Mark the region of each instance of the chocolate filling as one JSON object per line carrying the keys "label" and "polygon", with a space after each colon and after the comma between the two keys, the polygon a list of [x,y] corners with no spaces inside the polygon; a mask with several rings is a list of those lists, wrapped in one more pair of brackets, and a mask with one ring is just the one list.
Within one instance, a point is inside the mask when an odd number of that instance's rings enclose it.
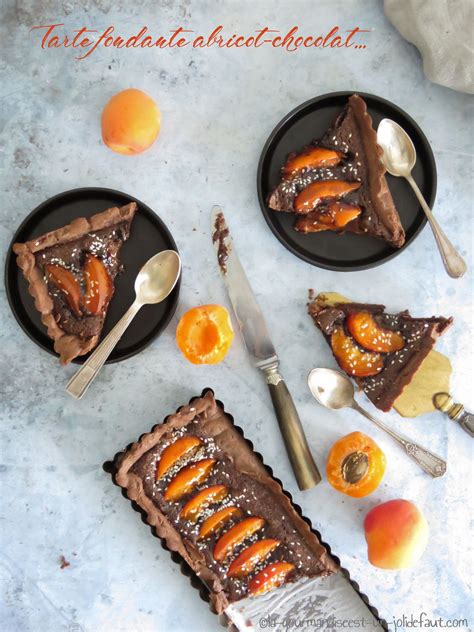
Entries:
{"label": "chocolate filling", "polygon": [[[35,263],[44,272],[45,265],[50,264],[58,265],[72,271],[84,291],[83,268],[86,254],[90,253],[100,259],[105,266],[112,282],[121,270],[118,253],[123,242],[128,239],[130,228],[130,222],[123,222],[115,226],[89,233],[72,242],[61,243],[35,253]],[[44,280],[47,285],[49,293],[53,300],[57,323],[65,333],[76,335],[82,338],[88,338],[100,334],[106,314],[90,315],[85,313],[81,316],[75,315],[71,310],[64,294],[45,273]]]}

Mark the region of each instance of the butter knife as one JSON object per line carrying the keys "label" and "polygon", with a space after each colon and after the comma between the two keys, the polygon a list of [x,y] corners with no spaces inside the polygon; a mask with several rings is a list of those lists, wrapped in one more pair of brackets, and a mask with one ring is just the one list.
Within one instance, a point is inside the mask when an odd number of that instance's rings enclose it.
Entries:
{"label": "butter knife", "polygon": [[254,295],[244,270],[238,257],[222,209],[215,205],[212,210],[212,238],[217,254],[218,263],[239,327],[248,355],[255,366],[262,371],[269,388],[272,401],[280,429],[298,486],[300,490],[310,489],[321,481],[321,477],[310,451],[299,416],[286,384],[279,371],[279,359],[271,340],[263,315]]}

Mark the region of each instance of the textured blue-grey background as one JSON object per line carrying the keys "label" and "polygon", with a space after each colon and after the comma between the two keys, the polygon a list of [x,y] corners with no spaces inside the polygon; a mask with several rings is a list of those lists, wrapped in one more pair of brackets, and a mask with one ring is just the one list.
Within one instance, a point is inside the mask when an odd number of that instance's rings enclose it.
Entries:
{"label": "textured blue-grey background", "polygon": [[[351,412],[329,413],[316,406],[305,387],[307,372],[315,365],[333,365],[326,347],[305,313],[307,287],[330,290],[422,315],[453,314],[455,325],[437,347],[453,358],[453,394],[472,408],[472,273],[459,281],[449,280],[444,271],[428,228],[407,251],[382,267],[361,273],[339,274],[313,268],[289,254],[270,233],[258,208],[255,186],[256,165],[263,143],[276,122],[296,105],[318,94],[336,90],[364,90],[394,101],[416,118],[432,144],[438,166],[439,184],[435,212],[472,267],[472,98],[432,84],[423,77],[419,53],[399,36],[383,15],[382,3],[372,0],[278,1],[122,1],[88,0],[79,2],[3,0],[2,181],[0,244],[4,257],[16,225],[41,201],[61,191],[82,186],[106,186],[130,192],[156,210],[172,230],[184,259],[181,305],[167,332],[143,353],[119,365],[105,368],[84,401],[76,402],[65,396],[64,385],[73,368],[61,369],[56,361],[29,341],[16,324],[0,288],[1,493],[2,501],[0,582],[2,591],[0,619],[2,632],[220,630],[218,622],[100,468],[100,464],[206,386],[212,386],[352,574],[387,620],[426,612],[429,617],[468,618],[473,626],[470,585],[472,570],[472,453],[468,438],[437,414],[409,421],[390,414],[387,421],[449,459],[447,477],[433,481],[421,473],[391,443]],[[213,203],[221,203],[228,216],[248,275],[264,310],[316,458],[322,466],[330,444],[342,434],[359,428],[375,437],[386,452],[389,466],[382,486],[363,501],[343,497],[325,483],[304,494],[297,492],[275,422],[265,385],[248,362],[238,338],[222,366],[197,367],[187,363],[176,350],[174,332],[178,317],[196,303],[227,302],[209,241],[209,212]],[[84,25],[101,29],[111,24],[130,35],[146,23],[156,35],[181,25],[206,33],[220,22],[229,31],[250,32],[265,25],[286,30],[296,23],[307,32],[322,32],[336,24],[372,29],[365,51],[309,50],[289,53],[264,47],[257,50],[97,50],[87,61],[77,62],[71,49],[41,51],[30,26],[64,21],[69,32]],[[368,565],[362,527],[364,513],[377,503],[397,496],[414,500],[426,514],[432,533],[425,556],[414,570],[384,572]],[[159,101],[164,122],[159,140],[149,152],[135,158],[117,156],[101,145],[99,121],[102,106],[114,92],[129,86],[145,89]],[[72,565],[60,571],[58,558],[62,553]]]}

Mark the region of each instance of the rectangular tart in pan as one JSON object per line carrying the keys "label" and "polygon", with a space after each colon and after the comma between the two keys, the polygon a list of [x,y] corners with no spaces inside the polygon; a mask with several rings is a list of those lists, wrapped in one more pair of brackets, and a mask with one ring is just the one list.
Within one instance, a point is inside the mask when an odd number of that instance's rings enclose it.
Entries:
{"label": "rectangular tart in pan", "polygon": [[272,613],[281,616],[289,608],[305,616],[362,615],[378,624],[377,618],[347,579],[347,574],[339,571],[338,562],[321,542],[252,447],[208,389],[201,398],[196,398],[116,457],[114,464],[115,481],[136,504],[169,550],[177,552],[207,588],[213,609],[219,614],[223,614],[239,629],[250,630],[261,617]]}

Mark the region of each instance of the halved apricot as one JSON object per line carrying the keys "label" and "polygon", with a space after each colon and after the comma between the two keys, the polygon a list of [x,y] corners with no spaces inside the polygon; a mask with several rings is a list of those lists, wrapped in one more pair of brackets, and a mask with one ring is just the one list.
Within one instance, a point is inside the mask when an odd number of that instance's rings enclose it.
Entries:
{"label": "halved apricot", "polygon": [[189,310],[180,319],[176,332],[176,339],[178,346],[188,361],[197,364],[215,364],[221,362],[226,355],[233,341],[234,335],[229,314],[225,307],[218,305],[204,305]]}
{"label": "halved apricot", "polygon": [[214,459],[203,459],[187,466],[181,469],[172,480],[168,486],[164,494],[164,499],[169,502],[176,502],[189,493],[198,485],[205,481],[217,461]]}
{"label": "halved apricot", "polygon": [[186,457],[192,456],[202,444],[202,440],[194,436],[185,436],[178,439],[163,450],[159,460],[156,472],[156,478],[157,480],[166,474],[166,472],[176,464]]}
{"label": "halved apricot", "polygon": [[248,586],[249,595],[258,595],[281,586],[286,580],[289,575],[295,568],[294,564],[286,562],[276,562],[267,566],[250,580]]}
{"label": "halved apricot", "polygon": [[85,283],[85,288],[84,305],[89,313],[93,315],[101,314],[108,304],[113,294],[113,284],[105,266],[99,258],[89,253],[86,256],[83,272]]}
{"label": "halved apricot", "polygon": [[203,539],[218,533],[229,520],[242,517],[242,510],[235,506],[228,506],[214,513],[203,522],[200,528],[198,539]]}
{"label": "halved apricot", "polygon": [[232,527],[220,537],[215,546],[213,554],[216,561],[223,561],[228,557],[237,545],[241,544],[246,539],[262,528],[265,522],[261,517],[252,516],[243,520]]}
{"label": "halved apricot", "polygon": [[329,167],[337,165],[345,155],[341,152],[321,147],[313,147],[289,159],[283,167],[283,175],[288,176],[293,174],[306,168],[312,168]]}
{"label": "halved apricot", "polygon": [[69,307],[74,314],[79,317],[82,315],[80,307],[81,295],[80,285],[74,275],[71,271],[61,266],[53,264],[45,264],[45,270],[48,277],[64,295]]}
{"label": "halved apricot", "polygon": [[383,369],[384,365],[383,356],[378,353],[371,352],[360,349],[351,337],[346,335],[342,327],[336,327],[331,336],[331,344],[333,352],[341,368],[350,375],[356,377],[369,377],[377,374]]}
{"label": "halved apricot", "polygon": [[313,210],[321,201],[328,199],[338,199],[357,189],[361,186],[361,182],[353,182],[338,180],[319,180],[310,184],[297,195],[294,202],[294,212],[305,214]]}
{"label": "halved apricot", "polygon": [[390,353],[400,350],[405,346],[405,340],[399,333],[379,326],[371,312],[363,312],[352,313],[347,316],[347,327],[350,333],[359,344],[366,349],[377,352]]}
{"label": "halved apricot", "polygon": [[204,489],[199,492],[186,503],[180,513],[180,518],[195,522],[203,511],[211,505],[224,499],[228,493],[228,488],[224,485],[216,485]]}
{"label": "halved apricot", "polygon": [[227,576],[232,577],[243,577],[249,574],[255,567],[259,563],[265,559],[280,543],[278,540],[272,539],[262,539],[264,540],[259,540],[242,551],[231,564],[227,573]]}

